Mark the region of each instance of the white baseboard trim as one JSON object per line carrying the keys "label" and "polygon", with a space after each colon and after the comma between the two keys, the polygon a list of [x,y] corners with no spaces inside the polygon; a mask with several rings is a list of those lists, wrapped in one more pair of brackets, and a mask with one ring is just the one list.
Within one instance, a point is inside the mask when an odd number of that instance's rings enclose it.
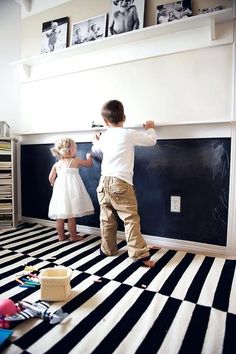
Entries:
{"label": "white baseboard trim", "polygon": [[[35,223],[37,223],[43,226],[52,227],[56,228],[56,221],[50,220],[41,219],[28,217],[23,217],[21,218],[22,222]],[[77,225],[77,231],[83,233],[87,234],[91,234],[100,236],[101,235],[100,230],[99,228],[92,227],[81,225]],[[67,224],[66,222],[65,225],[65,229],[68,229]]]}
{"label": "white baseboard trim", "polygon": [[[143,234],[144,239],[150,247],[157,248],[164,248],[187,252],[198,253],[211,256],[219,256],[223,257],[232,258],[231,257],[235,259],[235,257],[227,253],[227,248],[222,246],[213,245],[209,244],[187,241],[176,239],[165,238],[156,236],[147,235]],[[56,227],[56,221],[35,218],[27,217],[22,217],[22,222],[37,223],[49,227]],[[91,234],[101,236],[100,228],[93,227],[81,225],[77,225],[77,231],[81,233],[87,234]],[[121,231],[117,231],[117,238],[120,239],[125,240],[125,233]],[[65,224],[65,228],[67,228],[67,224]]]}

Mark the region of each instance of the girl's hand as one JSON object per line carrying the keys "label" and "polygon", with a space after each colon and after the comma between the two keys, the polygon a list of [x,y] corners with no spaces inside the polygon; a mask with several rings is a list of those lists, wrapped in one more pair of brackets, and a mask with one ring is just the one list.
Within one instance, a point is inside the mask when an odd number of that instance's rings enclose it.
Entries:
{"label": "girl's hand", "polygon": [[86,153],[86,158],[87,160],[91,160],[93,156],[92,157],[92,153]]}

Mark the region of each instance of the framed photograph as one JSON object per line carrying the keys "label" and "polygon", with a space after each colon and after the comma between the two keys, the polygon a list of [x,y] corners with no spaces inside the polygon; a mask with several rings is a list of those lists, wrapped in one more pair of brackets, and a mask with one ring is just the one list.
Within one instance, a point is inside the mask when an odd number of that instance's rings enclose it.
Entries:
{"label": "framed photograph", "polygon": [[42,23],[41,49],[41,54],[56,51],[60,49],[66,48],[68,44],[68,29],[69,19],[68,17],[65,17],[61,18]]}
{"label": "framed photograph", "polygon": [[116,35],[118,34],[143,28],[145,0],[110,0],[109,22],[108,29],[108,36]]}
{"label": "framed photograph", "polygon": [[71,46],[100,39],[105,37],[106,36],[107,14],[103,14],[96,17],[91,18],[77,23],[72,24],[71,39],[70,44]]}
{"label": "framed photograph", "polygon": [[156,24],[160,24],[166,22],[176,21],[180,19],[189,17],[192,15],[192,11],[191,0],[184,0],[182,1],[178,1],[166,4],[160,5],[157,6],[156,13]]}

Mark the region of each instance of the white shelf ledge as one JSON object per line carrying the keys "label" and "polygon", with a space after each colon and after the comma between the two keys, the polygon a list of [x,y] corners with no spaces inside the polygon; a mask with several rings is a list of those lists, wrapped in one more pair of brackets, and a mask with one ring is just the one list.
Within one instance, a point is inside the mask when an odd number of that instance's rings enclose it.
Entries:
{"label": "white shelf ledge", "polygon": [[[80,67],[73,71],[81,71],[104,66],[161,55],[173,52],[177,52],[178,48],[173,47],[174,44],[168,46],[162,50],[153,48],[151,53],[150,46],[154,47],[152,40],[165,36],[172,35],[173,42],[175,42],[174,36],[180,32],[203,28],[207,28],[209,33],[208,41],[212,42],[216,41],[216,24],[220,23],[227,22],[233,19],[233,9],[230,8],[205,14],[198,15],[176,21],[152,26],[130,32],[108,37],[91,42],[84,43],[53,52],[32,57],[17,61],[11,64],[19,64],[23,67],[26,78],[30,79],[30,77],[35,75],[31,70],[33,67],[42,65],[48,63],[54,63],[67,58],[72,58],[79,55],[81,59]],[[47,77],[59,75],[50,68],[51,74],[46,74]],[[92,54],[96,54],[96,61],[93,57],[92,63],[87,56]],[[41,79],[36,69],[36,74],[35,79]],[[126,52],[121,54],[117,51],[121,49]],[[185,38],[183,38],[183,50],[187,50],[184,46]],[[190,44],[189,50],[193,49]],[[196,44],[197,49],[200,44]],[[206,46],[206,42],[202,46]],[[218,45],[218,42],[213,45]],[[113,56],[109,54],[114,53]],[[179,50],[181,50],[181,44]]]}
{"label": "white shelf ledge", "polygon": [[[163,122],[158,122],[157,127],[158,139],[188,138],[220,137],[230,137],[232,128],[236,123],[234,120],[224,120],[220,121],[195,121]],[[19,132],[18,136],[20,143],[24,145],[31,144],[45,144],[52,143],[63,136],[69,137],[79,142],[92,142],[96,133],[105,131],[108,128],[102,127],[98,127],[96,128],[88,128],[69,131],[36,132]],[[125,126],[125,128],[139,129],[143,129],[142,123],[131,126]]]}

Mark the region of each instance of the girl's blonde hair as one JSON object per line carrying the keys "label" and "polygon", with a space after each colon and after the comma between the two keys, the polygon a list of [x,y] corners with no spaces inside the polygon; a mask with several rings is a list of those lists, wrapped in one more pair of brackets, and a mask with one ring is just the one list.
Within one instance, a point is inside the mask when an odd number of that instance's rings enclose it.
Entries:
{"label": "girl's blonde hair", "polygon": [[51,152],[53,156],[57,157],[58,159],[62,159],[64,156],[69,154],[70,152],[70,150],[75,144],[74,140],[73,140],[69,138],[62,138],[55,142],[54,147],[50,149]]}

